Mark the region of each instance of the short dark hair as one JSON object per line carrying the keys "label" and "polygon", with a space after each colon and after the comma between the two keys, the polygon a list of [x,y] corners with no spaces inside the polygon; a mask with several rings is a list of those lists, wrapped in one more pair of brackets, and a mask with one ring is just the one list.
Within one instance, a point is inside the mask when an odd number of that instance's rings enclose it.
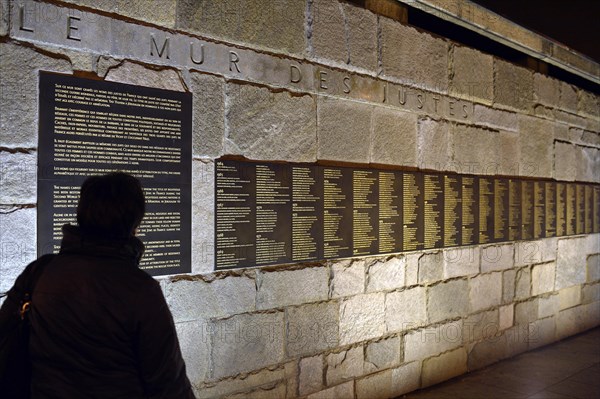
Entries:
{"label": "short dark hair", "polygon": [[133,235],[136,228],[140,225],[145,213],[145,200],[140,181],[131,175],[121,172],[114,172],[100,176],[93,176],[86,179],[82,185],[77,210],[77,222],[83,234],[113,238],[127,238]]}

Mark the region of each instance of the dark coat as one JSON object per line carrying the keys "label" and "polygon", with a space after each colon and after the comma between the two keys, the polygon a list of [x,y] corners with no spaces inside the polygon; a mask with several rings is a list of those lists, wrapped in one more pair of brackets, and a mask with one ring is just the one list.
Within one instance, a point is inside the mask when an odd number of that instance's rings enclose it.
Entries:
{"label": "dark coat", "polygon": [[[75,226],[65,226],[60,253],[47,265],[34,290],[30,315],[31,326],[30,349],[32,364],[32,398],[194,398],[190,383],[187,377],[172,317],[158,283],[137,266],[144,248],[142,242],[134,237],[125,242],[84,239]],[[3,306],[10,306],[8,299]]]}

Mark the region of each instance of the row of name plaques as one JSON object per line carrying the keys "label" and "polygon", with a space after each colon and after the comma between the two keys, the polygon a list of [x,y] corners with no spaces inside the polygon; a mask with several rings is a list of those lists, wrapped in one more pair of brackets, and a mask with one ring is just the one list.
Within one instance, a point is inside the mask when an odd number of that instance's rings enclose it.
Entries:
{"label": "row of name plaques", "polygon": [[215,268],[222,269],[310,261],[446,247],[600,232],[600,185],[486,176],[299,164],[255,163],[219,159],[216,164],[215,205]]}

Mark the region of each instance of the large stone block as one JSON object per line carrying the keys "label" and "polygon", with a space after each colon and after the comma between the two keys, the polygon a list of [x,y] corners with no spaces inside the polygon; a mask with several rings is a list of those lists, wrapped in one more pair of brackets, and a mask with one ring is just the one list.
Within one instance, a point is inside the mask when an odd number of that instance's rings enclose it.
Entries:
{"label": "large stone block", "polygon": [[355,381],[356,391],[356,399],[391,398],[392,388],[392,370],[386,370],[368,376],[364,378]]}
{"label": "large stone block", "polygon": [[471,246],[473,247],[466,247],[448,248],[443,251],[444,261],[444,271],[443,275],[444,279],[474,275],[479,273],[480,265],[480,251],[479,247]]}
{"label": "large stone block", "polygon": [[280,383],[271,384],[246,392],[235,394],[236,395],[227,396],[227,399],[279,399],[285,396],[287,391],[286,382],[278,382]]}
{"label": "large stone block", "polygon": [[0,204],[33,204],[37,202],[37,155],[35,152],[29,153],[15,153],[0,151]]}
{"label": "large stone block", "polygon": [[309,5],[311,26],[309,41],[309,47],[310,55],[316,58],[328,59],[336,61],[343,64],[349,63],[349,50],[347,45],[346,24],[343,8],[336,0],[332,1],[328,0],[313,0]]}
{"label": "large stone block", "polygon": [[337,304],[333,302],[329,302],[288,308],[286,314],[286,352],[288,357],[295,357],[308,355],[338,346],[339,341],[338,331],[339,319],[338,312],[339,308]]}
{"label": "large stone block", "polygon": [[225,88],[224,81],[220,78],[211,75],[196,73],[191,73],[190,84],[190,88],[193,94],[193,123],[192,152],[194,157],[204,157],[217,158],[223,154],[224,129],[224,96]]}
{"label": "large stone block", "polygon": [[150,2],[146,0],[66,0],[67,2],[104,11],[110,13],[122,15],[131,18],[153,23],[162,26],[170,28],[175,27],[176,8],[177,0],[168,0],[157,2]]}
{"label": "large stone block", "polygon": [[481,272],[486,273],[492,271],[497,271],[510,269],[514,267],[514,244],[509,244],[483,246],[480,251],[481,257]]}
{"label": "large stone block", "polygon": [[586,241],[585,242],[585,248],[586,254],[590,255],[593,254],[600,254],[600,235],[599,233],[596,233],[592,234],[587,234],[585,237]]}
{"label": "large stone block", "polygon": [[347,47],[349,51],[349,64],[372,71],[376,71],[378,66],[378,47],[377,24],[377,16],[369,11],[361,7],[357,7],[350,4],[342,4],[343,10],[345,14],[347,34]]}
{"label": "large stone block", "polygon": [[401,356],[401,339],[397,336],[392,336],[394,337],[384,339],[370,343],[366,346],[365,353],[365,369],[371,372],[394,367],[400,364]]}
{"label": "large stone block", "polygon": [[528,325],[523,326],[514,327],[504,331],[502,334],[496,337],[484,340],[475,344],[468,354],[468,367],[469,371],[475,370],[487,366],[500,360],[522,352],[526,351],[528,347]]}
{"label": "large stone block", "polygon": [[180,323],[176,323],[176,329],[182,354],[186,364],[186,370],[191,383],[194,385],[198,385],[203,382],[208,375],[209,369],[209,363],[206,359],[210,359],[210,337],[207,330],[207,323],[203,320],[193,321]]}
{"label": "large stone block", "polygon": [[[0,207],[0,292],[5,292],[9,290],[18,276],[30,262],[36,259],[37,255],[36,238],[36,209],[32,208],[20,209],[12,208],[8,209]],[[43,243],[39,243],[41,250],[45,248]]]}
{"label": "large stone block", "polygon": [[549,262],[551,263],[542,264],[533,266],[531,274],[531,291],[532,289],[531,295],[535,296],[549,292],[554,291],[555,269],[555,262]]}
{"label": "large stone block", "polygon": [[373,106],[369,105],[342,100],[320,97],[317,106],[318,122],[317,131],[318,151],[317,156],[319,160],[333,160],[351,162],[369,163],[371,142],[371,118]]}
{"label": "large stone block", "polygon": [[329,269],[324,267],[312,267],[298,270],[288,270],[269,272],[259,272],[257,275],[257,285],[258,289],[256,301],[258,309],[268,309],[321,301],[327,299],[328,295]]}
{"label": "large stone block", "polygon": [[517,66],[497,58],[494,61],[494,103],[503,106],[519,110],[529,110],[533,108],[533,75],[531,71],[522,67]]}
{"label": "large stone block", "polygon": [[344,260],[333,264],[331,267],[332,278],[331,287],[331,297],[336,298],[364,293],[365,291],[366,269],[366,260]]}
{"label": "large stone block", "polygon": [[515,267],[519,267],[541,263],[545,263],[556,260],[557,250],[557,243],[558,239],[555,237],[531,241],[523,241],[515,243],[515,251],[514,255]]}
{"label": "large stone block", "polygon": [[370,339],[381,336],[386,331],[385,314],[385,294],[381,293],[374,293],[372,294],[358,295],[343,301],[340,306],[340,344],[345,345]]}
{"label": "large stone block", "polygon": [[421,371],[421,362],[410,362],[392,370],[392,396],[396,397],[415,390],[419,388]]}
{"label": "large stone block", "polygon": [[600,280],[600,254],[587,255],[587,279],[586,277],[587,282],[594,282]]}
{"label": "large stone block", "polygon": [[9,26],[10,4],[13,4],[7,0],[0,0],[0,36],[4,36],[8,34]]}
{"label": "large stone block", "polygon": [[417,116],[412,113],[406,113],[393,109],[381,107],[375,107],[373,113],[373,132],[370,153],[370,162],[374,163],[405,166],[417,166]]}
{"label": "large stone block", "polygon": [[316,160],[317,143],[316,122],[316,104],[314,99],[310,94],[298,95],[283,91],[274,92],[264,87],[249,85],[228,84],[226,90],[226,113],[225,152],[231,154],[239,154],[251,159],[282,160],[302,162],[311,162]]}
{"label": "large stone block", "polygon": [[431,35],[417,31],[416,29],[384,17],[379,17],[381,33],[381,62],[384,75],[420,86],[441,91],[446,91],[448,86],[448,55],[449,45],[445,40],[432,37]]}
{"label": "large stone block", "polygon": [[556,315],[559,310],[559,298],[557,294],[545,296],[538,298],[538,318],[540,319]]}
{"label": "large stone block", "polygon": [[316,392],[323,388],[323,359],[321,355],[308,358],[304,358],[300,360],[299,372],[299,393],[301,396]]}
{"label": "large stone block", "polygon": [[553,150],[554,139],[553,126],[550,121],[524,115],[519,115],[519,120],[520,174],[538,177],[552,177],[554,157]]}
{"label": "large stone block", "polygon": [[271,313],[237,315],[227,319],[212,321],[211,326],[211,377],[216,379],[260,369],[264,367],[282,362],[284,358],[284,319],[283,312],[275,312]]}
{"label": "large stone block", "polygon": [[0,79],[0,133],[0,146],[32,148],[38,146],[38,104],[45,101],[44,96],[38,96],[38,78],[40,70],[65,73],[71,73],[71,64],[62,56],[52,57],[25,46],[20,46],[10,43],[0,43],[0,71],[2,71]]}
{"label": "large stone block", "polygon": [[559,85],[560,81],[543,74],[538,73],[534,73],[533,77],[534,79],[534,101],[537,103],[546,105],[552,107],[557,107],[559,100]]}
{"label": "large stone block", "polygon": [[211,381],[202,385],[196,385],[195,394],[198,399],[211,399],[217,397],[228,397],[232,394],[246,393],[256,387],[274,387],[284,381],[290,382],[287,372],[286,367],[289,363],[284,366],[276,367],[272,367],[269,369],[264,369],[258,372],[249,374],[243,374],[235,378],[228,378],[215,382]]}
{"label": "large stone block", "polygon": [[577,89],[572,85],[562,81],[559,83],[560,89],[560,95],[559,100],[558,107],[564,110],[576,113],[578,109],[578,98]]}
{"label": "large stone block", "polygon": [[518,113],[494,108],[478,104],[474,104],[474,121],[478,123],[494,129],[504,130],[514,132],[518,131]]}
{"label": "large stone block", "polygon": [[515,305],[514,315],[515,321],[514,319],[515,325],[526,325],[536,320],[538,315],[538,299],[535,299],[524,302],[520,302]]}
{"label": "large stone block", "polygon": [[409,253],[405,255],[406,257],[406,271],[405,276],[406,282],[406,286],[412,286],[418,284],[418,261],[421,255],[420,253]]}
{"label": "large stone block", "polygon": [[459,46],[453,46],[451,54],[451,80],[449,90],[450,94],[463,98],[480,100],[487,103],[491,103],[493,96],[493,58],[490,54],[485,54],[467,47]]}
{"label": "large stone block", "polygon": [[593,284],[589,284],[582,287],[581,296],[581,303],[586,304],[591,303],[596,301],[600,301],[600,283]]}
{"label": "large stone block", "polygon": [[256,0],[247,1],[241,6],[239,0],[231,0],[215,2],[206,0],[182,0],[177,2],[177,28],[207,36],[269,49],[285,53],[300,54],[304,52],[306,42],[304,33],[306,4],[302,2],[291,2],[277,1],[271,2],[267,5],[263,2]]}
{"label": "large stone block", "polygon": [[426,307],[426,289],[423,287],[417,287],[398,292],[387,293],[385,300],[385,318],[388,331],[400,331],[420,326],[425,324],[427,320]]}
{"label": "large stone block", "polygon": [[581,302],[581,286],[577,285],[566,288],[562,289],[558,292],[559,302],[559,310],[563,310],[569,308],[579,305]]}
{"label": "large stone block", "polygon": [[449,145],[449,138],[450,124],[446,122],[438,121],[431,119],[420,119],[418,123],[417,153],[418,165],[420,169],[450,170],[451,166],[450,150]]}
{"label": "large stone block", "polygon": [[483,339],[491,339],[498,336],[501,329],[499,323],[499,311],[495,308],[494,310],[477,313],[469,316],[463,321],[463,331],[462,335],[463,343],[468,343],[482,340]]}
{"label": "large stone block", "polygon": [[419,259],[419,267],[418,284],[424,284],[433,283],[442,280],[443,276],[444,268],[444,256],[442,251],[435,251],[437,252],[423,253]]}
{"label": "large stone block", "polygon": [[529,324],[529,334],[528,339],[529,349],[532,349],[547,345],[556,341],[556,328],[555,317],[549,317]]}
{"label": "large stone block", "polygon": [[[509,159],[514,158],[514,154],[510,152],[506,154],[503,153],[499,132],[466,125],[452,125],[451,129],[450,140],[452,144],[451,155],[454,162],[451,166],[452,170],[465,173],[469,169],[474,169],[475,172],[481,174],[498,174],[499,170],[504,163],[504,158]],[[517,139],[516,135],[511,134],[504,137],[508,140],[512,137],[512,141],[516,144]]]}
{"label": "large stone block", "polygon": [[577,146],[578,161],[577,180],[597,183],[600,182],[600,178],[598,175],[598,170],[600,170],[600,150],[596,148],[580,146]]}
{"label": "large stone block", "polygon": [[527,267],[517,270],[515,284],[515,299],[520,300],[529,298],[531,295],[531,269]]}
{"label": "large stone block", "polygon": [[514,304],[509,304],[511,305],[506,305],[499,308],[498,312],[498,330],[504,330],[510,328],[514,325]]}
{"label": "large stone block", "polygon": [[463,322],[461,320],[453,322],[438,325],[434,327],[429,327],[408,333],[404,337],[404,361],[409,362],[417,360],[422,360],[430,357],[435,356],[461,346],[463,341]]}
{"label": "large stone block", "polygon": [[422,387],[425,387],[436,384],[467,372],[467,354],[465,348],[461,347],[450,352],[445,353],[437,357],[427,359],[423,362],[422,369]]}
{"label": "large stone block", "polygon": [[327,366],[326,373],[326,384],[329,386],[338,384],[341,382],[356,378],[362,376],[364,372],[365,361],[363,351],[363,347],[359,346],[340,352],[327,355],[326,362]]}
{"label": "large stone block", "polygon": [[211,273],[214,269],[214,223],[215,219],[214,214],[215,210],[214,199],[215,201],[214,174],[215,163],[210,161],[193,160],[192,165],[192,210],[192,272],[195,274]]}
{"label": "large stone block", "polygon": [[469,301],[468,284],[467,280],[456,280],[452,281],[444,282],[428,288],[427,312],[429,322],[433,323],[447,319],[462,316],[469,312]]}
{"label": "large stone block", "polygon": [[555,178],[559,180],[573,181],[577,178],[578,164],[576,160],[577,156],[577,150],[576,146],[570,143],[559,142],[555,142],[554,146],[555,158],[554,174]]}
{"label": "large stone block", "polygon": [[600,102],[600,97],[590,92],[583,90],[578,90],[579,100],[579,112],[585,114],[589,115],[595,118],[599,118]]}
{"label": "large stone block", "polygon": [[502,301],[502,272],[494,272],[496,273],[485,274],[474,277],[469,280],[469,284],[470,288],[469,293],[471,311],[478,311],[499,305]]}
{"label": "large stone block", "polygon": [[137,63],[126,61],[117,66],[108,70],[104,80],[156,88],[177,91],[187,91],[183,85],[177,70],[173,69],[158,69],[149,68]]}
{"label": "large stone block", "polygon": [[582,237],[564,238],[558,240],[558,246],[556,272],[555,289],[559,290],[570,286],[584,283],[586,280],[586,238]]}
{"label": "large stone block", "polygon": [[598,302],[594,302],[594,303],[582,305],[566,309],[558,313],[556,321],[556,328],[557,339],[561,339],[578,333],[597,325],[600,320],[600,310],[598,307]]}
{"label": "large stone block", "polygon": [[513,301],[515,296],[516,270],[508,270],[503,272],[503,298],[502,296],[503,303],[509,303]]}
{"label": "large stone block", "polygon": [[200,280],[176,279],[166,284],[166,299],[176,322],[212,318],[223,317],[255,310],[255,304],[254,300],[256,295],[255,280],[245,276],[230,276],[220,279],[216,279],[210,282]]}
{"label": "large stone block", "polygon": [[354,381],[350,381],[327,389],[326,389],[308,396],[307,399],[339,399],[354,398]]}
{"label": "large stone block", "polygon": [[405,284],[405,276],[406,258],[402,256],[399,256],[376,262],[369,266],[367,274],[367,292],[386,291],[403,288]]}

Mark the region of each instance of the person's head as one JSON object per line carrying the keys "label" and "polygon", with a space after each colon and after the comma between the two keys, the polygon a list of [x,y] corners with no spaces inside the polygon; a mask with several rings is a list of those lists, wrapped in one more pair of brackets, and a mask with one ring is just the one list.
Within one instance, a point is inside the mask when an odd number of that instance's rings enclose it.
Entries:
{"label": "person's head", "polygon": [[116,172],[105,175],[88,177],[84,182],[81,188],[80,197],[77,209],[77,222],[83,234],[112,238],[127,238],[133,235],[136,228],[140,225],[145,213],[145,199],[139,180],[132,176],[121,172]]}

